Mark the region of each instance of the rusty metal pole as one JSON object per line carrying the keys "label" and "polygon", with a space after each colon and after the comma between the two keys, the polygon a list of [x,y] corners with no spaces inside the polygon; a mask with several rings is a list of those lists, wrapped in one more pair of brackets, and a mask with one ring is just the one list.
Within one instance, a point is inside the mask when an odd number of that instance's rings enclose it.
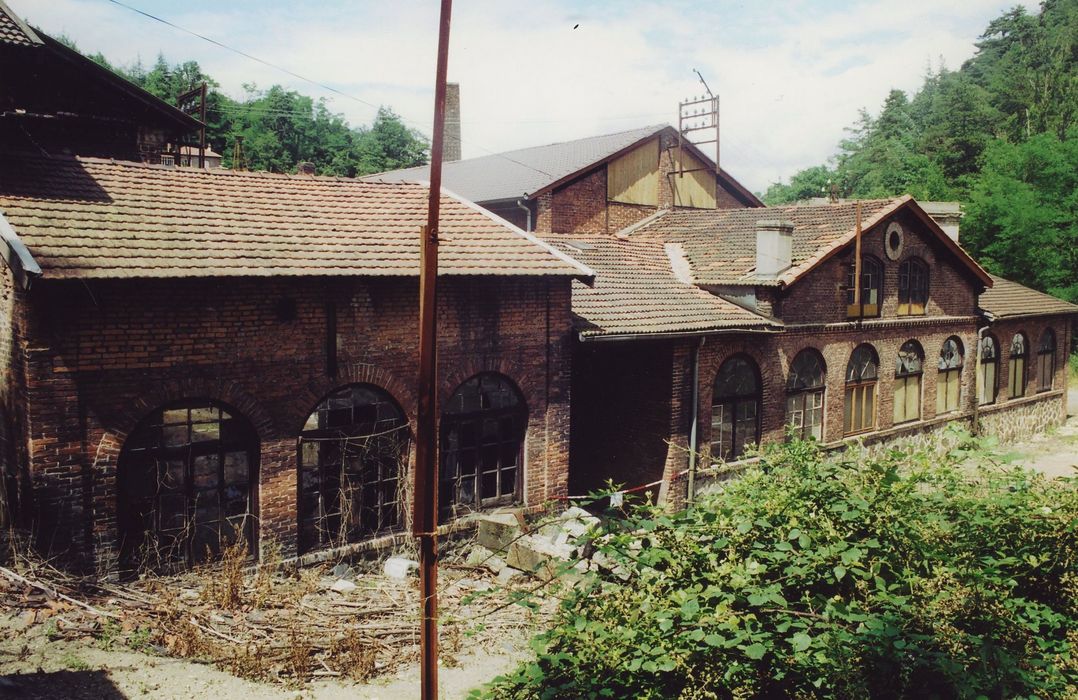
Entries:
{"label": "rusty metal pole", "polygon": [[446,80],[451,9],[452,0],[441,0],[434,117],[431,151],[430,182],[427,225],[421,229],[420,285],[419,294],[419,366],[416,459],[413,495],[413,534],[419,541],[419,566],[421,597],[421,699],[436,700],[438,695],[437,558],[437,409],[437,311],[438,231],[445,114]]}

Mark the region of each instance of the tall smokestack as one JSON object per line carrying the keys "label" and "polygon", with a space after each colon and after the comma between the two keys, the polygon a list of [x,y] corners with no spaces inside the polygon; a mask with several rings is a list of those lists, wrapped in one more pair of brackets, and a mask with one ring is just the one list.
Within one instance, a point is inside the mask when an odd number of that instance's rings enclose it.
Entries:
{"label": "tall smokestack", "polygon": [[446,83],[445,119],[444,148],[443,162],[461,161],[461,126],[460,103],[460,88],[459,83]]}

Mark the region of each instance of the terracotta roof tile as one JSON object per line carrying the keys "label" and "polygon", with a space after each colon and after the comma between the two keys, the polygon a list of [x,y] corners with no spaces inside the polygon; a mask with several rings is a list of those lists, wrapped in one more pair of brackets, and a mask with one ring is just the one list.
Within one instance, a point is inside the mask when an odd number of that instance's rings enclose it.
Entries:
{"label": "terracotta roof tile", "polygon": [[979,307],[998,319],[1017,316],[1033,316],[1063,314],[1078,314],[1078,306],[1041,292],[1034,290],[1012,281],[993,275],[993,286],[979,296],[978,303]]}
{"label": "terracotta roof tile", "polygon": [[31,29],[0,0],[0,44],[6,44],[24,46],[34,46],[42,43],[36,33]]}
{"label": "terracotta roof tile", "polygon": [[[310,275],[416,275],[419,267],[419,229],[426,222],[427,186],[411,184],[377,184],[348,179],[164,167],[91,158],[57,158],[5,154],[0,161],[0,210],[49,278]],[[442,195],[440,272],[461,275],[589,275],[590,271],[544,243],[467,202]]]}
{"label": "terracotta roof tile", "polygon": [[[854,238],[856,226],[856,202],[818,205],[796,205],[749,209],[684,210],[668,211],[641,226],[631,227],[625,231],[632,238],[682,242],[691,265],[694,282],[703,285],[739,285],[770,286],[791,284],[823,260],[834,254]],[[794,224],[791,266],[777,278],[755,278],[756,237],[755,225],[758,220],[786,219]],[[862,229],[866,232],[902,207],[914,207],[914,212],[921,212],[910,196],[892,199],[862,201]],[[990,280],[986,272],[925,215],[926,225],[937,228],[937,235],[943,244],[949,246],[971,271],[988,284]]]}
{"label": "terracotta roof tile", "polygon": [[773,325],[769,320],[731,302],[678,279],[662,242],[625,240],[597,234],[544,234],[544,238],[559,249],[587,265],[597,274],[591,287],[576,281],[573,286],[572,306],[576,328],[584,337],[629,334],[655,334],[742,328],[765,328]]}

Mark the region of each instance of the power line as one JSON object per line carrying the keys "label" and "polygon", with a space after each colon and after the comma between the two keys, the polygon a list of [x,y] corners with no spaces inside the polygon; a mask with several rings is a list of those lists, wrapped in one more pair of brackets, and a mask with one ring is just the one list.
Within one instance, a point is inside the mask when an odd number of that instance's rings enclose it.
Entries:
{"label": "power line", "polygon": [[[321,88],[332,93],[378,110],[378,106],[372,103],[280,66],[214,39],[178,25],[170,21],[127,4],[118,0],[108,0],[113,4],[170,27],[210,43],[216,46],[284,73],[295,78]],[[473,143],[468,143],[473,147],[546,176],[553,178],[552,174],[477,145]],[[419,122],[400,116],[400,120],[422,127]]]}

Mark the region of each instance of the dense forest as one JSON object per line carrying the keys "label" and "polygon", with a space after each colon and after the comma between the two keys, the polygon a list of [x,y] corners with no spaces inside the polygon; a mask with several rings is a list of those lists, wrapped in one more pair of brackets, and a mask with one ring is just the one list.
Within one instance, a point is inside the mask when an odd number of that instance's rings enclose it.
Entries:
{"label": "dense forest", "polygon": [[886,197],[908,193],[922,200],[958,200],[963,203],[962,242],[990,271],[1078,303],[1078,0],[1046,0],[1036,16],[1017,6],[991,22],[978,41],[976,54],[955,72],[942,67],[928,73],[914,96],[893,89],[876,117],[863,110],[830,163],[798,171],[788,182],[773,184],[763,196],[768,205],[827,195],[834,183],[840,196],[858,198]]}
{"label": "dense forest", "polygon": [[[390,108],[380,108],[371,126],[351,127],[341,115],[330,111],[323,100],[317,100],[277,85],[261,91],[255,85],[244,85],[246,95],[238,101],[220,92],[218,83],[194,61],[171,64],[161,55],[149,70],[140,62],[127,66],[112,65],[101,53],[88,56],[93,60],[169,103],[176,104],[177,96],[204,82],[208,84],[207,111],[207,141],[212,149],[222,154],[225,167],[233,167],[234,147],[238,137],[242,140],[243,168],[276,172],[293,172],[300,161],[314,162],[318,174],[356,176],[427,163],[428,142],[420,133],[407,127]],[[61,41],[78,50],[70,39],[61,37]]]}

